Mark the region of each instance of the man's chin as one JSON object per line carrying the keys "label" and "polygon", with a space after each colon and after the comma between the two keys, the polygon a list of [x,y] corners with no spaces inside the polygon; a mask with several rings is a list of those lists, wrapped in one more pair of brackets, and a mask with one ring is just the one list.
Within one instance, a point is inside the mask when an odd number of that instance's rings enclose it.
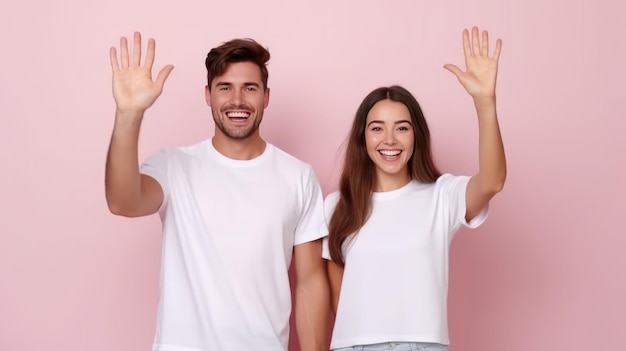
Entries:
{"label": "man's chin", "polygon": [[254,136],[258,130],[258,126],[256,126],[256,127],[244,129],[238,128],[237,129],[233,128],[219,128],[224,135],[230,139],[237,140],[244,140],[250,138]]}

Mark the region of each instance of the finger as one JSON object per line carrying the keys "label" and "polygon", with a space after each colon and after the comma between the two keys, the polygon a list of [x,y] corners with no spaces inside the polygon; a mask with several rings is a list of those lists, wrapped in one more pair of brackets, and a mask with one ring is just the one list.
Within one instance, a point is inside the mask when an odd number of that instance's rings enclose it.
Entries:
{"label": "finger", "polygon": [[480,44],[478,36],[478,29],[477,27],[473,27],[472,30],[472,54],[475,55],[479,55],[481,51],[480,50]]}
{"label": "finger", "polygon": [[148,42],[148,46],[147,49],[145,62],[144,64],[147,69],[151,70],[154,62],[155,52],[155,40],[151,38],[150,38]]}
{"label": "finger", "polygon": [[115,72],[119,71],[119,66],[117,58],[116,48],[115,47],[111,47],[110,50],[110,60],[112,71]]}
{"label": "finger", "polygon": [[463,43],[464,55],[466,59],[466,64],[467,62],[467,58],[471,56],[472,56],[472,51],[470,46],[469,33],[467,29],[464,29],[463,34]]}
{"label": "finger", "polygon": [[502,41],[501,39],[497,39],[496,44],[495,53],[494,51],[493,60],[494,58],[497,62],[498,61],[500,56],[502,45]]}
{"label": "finger", "polygon": [[481,55],[484,56],[488,57],[489,53],[489,44],[488,33],[487,31],[483,31],[482,34],[482,42]]}
{"label": "finger", "polygon": [[456,65],[450,64],[446,64],[442,67],[445,69],[449,71],[455,75],[456,77],[460,79],[460,77],[462,74],[463,73],[460,68],[459,69]]}
{"label": "finger", "polygon": [[133,66],[140,66],[141,56],[141,36],[139,32],[135,32],[134,35],[134,40],[133,55],[132,62]]}
{"label": "finger", "polygon": [[121,61],[121,67],[124,68],[129,66],[129,55],[128,51],[127,40],[125,37],[121,37],[120,41]]}
{"label": "finger", "polygon": [[163,67],[158,74],[155,82],[157,83],[159,87],[163,87],[166,80],[170,74],[174,67],[173,65],[168,65],[164,67]]}

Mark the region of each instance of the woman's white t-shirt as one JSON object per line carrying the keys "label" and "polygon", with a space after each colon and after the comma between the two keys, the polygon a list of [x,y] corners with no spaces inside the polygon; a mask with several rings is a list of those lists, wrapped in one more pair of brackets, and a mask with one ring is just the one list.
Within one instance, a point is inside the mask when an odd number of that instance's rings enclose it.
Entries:
{"label": "woman's white t-shirt", "polygon": [[[465,194],[469,177],[444,174],[434,183],[423,183],[413,180],[403,187],[393,191],[373,193],[372,215],[357,234],[348,238],[344,244],[345,266],[331,345],[332,349],[350,346],[399,341],[449,344],[447,325],[447,302],[449,247],[455,232],[462,226],[475,228],[484,222],[487,214],[487,207],[467,224],[465,220],[466,205]],[[324,200],[327,223],[339,198],[339,193],[332,193]],[[328,241],[325,237],[323,256],[329,260]]]}

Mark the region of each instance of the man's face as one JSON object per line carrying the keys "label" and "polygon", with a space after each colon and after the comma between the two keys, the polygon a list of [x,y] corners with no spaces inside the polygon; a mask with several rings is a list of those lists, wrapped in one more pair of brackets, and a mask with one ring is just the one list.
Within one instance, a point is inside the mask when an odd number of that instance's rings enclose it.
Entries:
{"label": "man's face", "polygon": [[216,133],[220,133],[231,139],[244,139],[254,135],[258,135],[258,128],[262,120],[264,110],[269,104],[269,88],[264,90],[260,69],[257,65],[251,62],[238,62],[229,64],[225,72],[221,75],[214,78],[210,87],[205,88],[205,95],[207,103],[211,108],[213,117],[217,128]]}

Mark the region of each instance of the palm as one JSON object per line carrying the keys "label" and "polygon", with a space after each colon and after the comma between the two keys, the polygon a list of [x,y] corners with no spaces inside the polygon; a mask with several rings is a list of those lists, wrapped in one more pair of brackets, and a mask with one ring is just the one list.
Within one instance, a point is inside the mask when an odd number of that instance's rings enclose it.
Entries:
{"label": "palm", "polygon": [[141,57],[141,38],[139,33],[135,33],[133,53],[132,58],[130,57],[127,46],[126,38],[122,38],[120,47],[121,55],[120,60],[122,65],[118,64],[117,54],[115,48],[111,48],[111,63],[113,71],[113,93],[117,106],[118,110],[128,112],[142,112],[151,106],[156,100],[162,91],[165,80],[173,68],[171,65],[165,66],[159,73],[156,80],[153,80],[151,71],[154,58],[154,51],[155,44],[153,39],[149,41],[144,65],[140,65]]}
{"label": "palm", "polygon": [[460,70],[457,66],[449,64],[443,66],[453,73],[471,96],[475,98],[487,97],[491,97],[495,96],[495,90],[499,57],[501,50],[501,40],[496,40],[496,48],[493,56],[489,57],[489,46],[488,33],[483,30],[482,37],[482,44],[479,40],[478,34],[478,30],[475,26],[472,30],[472,39],[470,44],[469,32],[464,30],[463,35],[464,53],[465,57],[466,71]]}
{"label": "palm", "polygon": [[144,70],[132,68],[126,68],[113,74],[113,92],[115,100],[119,109],[124,110],[144,110],[151,106],[156,99],[160,94],[162,89],[153,82],[149,73]]}

